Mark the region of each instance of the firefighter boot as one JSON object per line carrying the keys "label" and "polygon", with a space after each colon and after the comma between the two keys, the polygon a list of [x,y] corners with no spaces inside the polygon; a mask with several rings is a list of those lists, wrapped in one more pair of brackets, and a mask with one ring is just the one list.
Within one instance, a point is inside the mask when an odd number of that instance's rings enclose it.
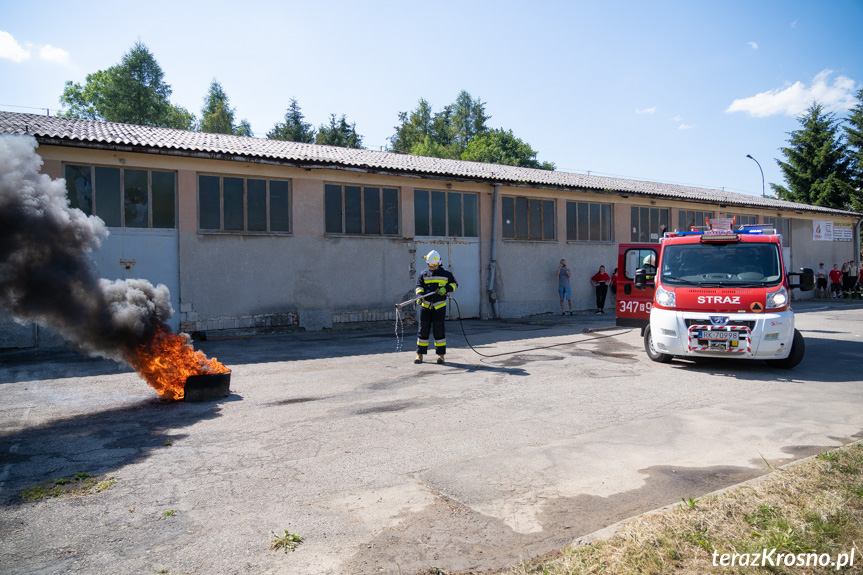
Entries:
{"label": "firefighter boot", "polygon": [[421,364],[423,361],[423,355],[418,353],[414,361],[415,364]]}
{"label": "firefighter boot", "polygon": [[444,364],[445,362],[445,356],[443,355],[438,355],[437,358],[437,363],[440,364]]}

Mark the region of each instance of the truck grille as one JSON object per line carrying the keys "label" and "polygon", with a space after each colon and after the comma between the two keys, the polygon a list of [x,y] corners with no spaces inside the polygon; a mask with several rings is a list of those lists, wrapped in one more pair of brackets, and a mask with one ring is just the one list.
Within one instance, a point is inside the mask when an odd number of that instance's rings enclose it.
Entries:
{"label": "truck grille", "polygon": [[[755,328],[756,322],[755,320],[748,320],[746,321],[742,320],[740,321],[729,321],[728,326],[738,326],[747,327],[751,330]],[[711,323],[709,319],[695,319],[687,318],[685,320],[685,324],[688,328],[694,325],[705,325]]]}

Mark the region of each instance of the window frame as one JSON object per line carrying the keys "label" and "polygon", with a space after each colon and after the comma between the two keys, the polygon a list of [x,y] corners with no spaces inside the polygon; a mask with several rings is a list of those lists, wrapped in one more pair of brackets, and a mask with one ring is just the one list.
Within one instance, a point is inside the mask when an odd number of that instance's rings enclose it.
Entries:
{"label": "window frame", "polygon": [[[556,241],[556,210],[557,202],[553,199],[524,196],[507,196],[501,196],[501,236],[503,240],[514,241],[550,242]],[[540,231],[534,229],[539,222]],[[519,217],[520,207],[524,213]],[[506,219],[509,214],[511,220]]]}
{"label": "window frame", "polygon": [[[396,186],[374,185],[362,185],[351,183],[324,182],[324,236],[333,236],[396,238],[401,237],[401,188]],[[336,187],[339,189],[340,211],[338,219],[331,211],[330,202]],[[368,232],[369,226],[374,226],[374,223],[367,225],[366,220],[370,214],[377,214],[377,231]],[[367,193],[374,189],[378,195],[377,202],[368,202]],[[340,222],[339,232],[330,228],[337,218]],[[358,214],[348,214],[348,207],[358,209]],[[359,231],[348,228],[359,225]],[[394,224],[396,230],[388,232]],[[351,197],[358,191],[359,195],[355,198]],[[394,214],[391,210],[392,205],[396,209]],[[395,201],[388,201],[388,195]]]}
{"label": "window frame", "polygon": [[[577,200],[566,200],[566,242],[610,243],[614,243],[614,205],[610,203],[575,201]],[[599,238],[593,238],[594,224],[599,227]],[[581,229],[582,221],[586,217],[586,231]],[[595,218],[598,218],[598,222],[594,223]],[[598,209],[598,214],[594,214]]]}
{"label": "window frame", "polygon": [[690,221],[689,215],[692,215],[691,222],[692,220],[695,227],[703,227],[707,225],[705,218],[714,219],[714,211],[698,210],[688,210],[680,209],[678,212],[678,231],[691,231],[689,224],[684,222]]}
{"label": "window frame", "polygon": [[[474,192],[446,191],[416,188],[414,192],[414,235],[422,237],[441,237],[479,239],[479,194]],[[433,202],[434,194],[443,194],[443,211],[439,218],[436,217]],[[458,217],[460,229],[459,233],[451,233],[455,209],[452,200],[458,196]],[[472,201],[473,221],[468,223],[466,200]],[[420,213],[421,195],[426,194],[425,205],[426,218]],[[444,234],[433,233],[438,230],[441,223],[438,219],[442,220]],[[417,224],[423,219],[427,220],[424,227]],[[472,235],[468,235],[469,228],[476,232]],[[429,233],[419,233],[425,230]]]}
{"label": "window frame", "polygon": [[784,218],[780,216],[770,217],[772,216],[762,216],[763,224],[772,225],[775,229],[777,233],[781,235],[781,241],[782,247],[791,247],[791,238],[792,218]]}
{"label": "window frame", "polygon": [[[293,235],[292,211],[293,203],[293,184],[291,179],[219,174],[208,172],[198,172],[196,177],[197,223],[198,233],[206,234],[253,235]],[[276,221],[281,221],[274,212],[274,193],[287,193],[287,199],[280,202],[285,214],[286,229],[274,229]],[[218,194],[217,207],[219,222],[219,227],[204,227],[205,208],[209,218],[214,216],[212,197],[205,201],[201,194],[214,192]],[[250,203],[250,182],[263,182],[263,205],[254,197]],[[263,210],[264,229],[250,229],[253,216],[255,222],[259,222],[261,206]],[[218,184],[217,189],[203,189],[204,178],[216,179]],[[284,190],[273,190],[273,183],[286,186]],[[231,214],[228,214],[228,201],[232,203]],[[242,212],[239,220],[236,213],[238,209]],[[262,190],[256,189],[251,191],[256,195]],[[250,218],[250,205],[255,212]],[[233,187],[226,189],[226,180]],[[228,228],[229,216],[232,227]],[[242,227],[238,225],[241,219]]]}
{"label": "window frame", "polygon": [[[127,230],[178,230],[178,175],[176,171],[133,167],[108,166],[101,164],[63,162],[62,166],[64,179],[66,180],[66,193],[72,207],[80,209],[87,215],[95,215],[104,221],[107,228]],[[127,172],[144,172],[146,176],[146,226],[129,225],[129,208],[137,204],[130,203],[127,194]],[[88,205],[82,206],[76,193],[74,200],[70,188],[76,184],[70,182],[69,169],[74,170],[86,169],[89,173],[89,190]],[[165,190],[161,188],[154,190],[154,174],[170,175],[172,181],[171,202],[165,202],[160,197]],[[99,173],[105,171],[104,177],[108,178],[108,173],[117,171],[116,190],[100,188]],[[171,227],[154,227],[155,220],[165,217],[158,212],[169,205],[173,223]],[[108,209],[104,208],[100,209],[99,196],[117,193],[115,197],[109,197],[114,206]],[[110,216],[111,222],[105,221],[104,216]],[[119,219],[119,225],[114,225],[115,218]]]}
{"label": "window frame", "polygon": [[[663,229],[668,232],[671,215],[671,208],[662,208],[654,206],[631,206],[631,219],[630,224],[631,236],[630,243],[658,243],[663,234]],[[644,218],[645,213],[648,231],[646,239],[639,239]],[[654,214],[656,217],[656,228],[657,238],[650,237],[653,232]],[[665,217],[665,224],[663,227],[663,214]]]}

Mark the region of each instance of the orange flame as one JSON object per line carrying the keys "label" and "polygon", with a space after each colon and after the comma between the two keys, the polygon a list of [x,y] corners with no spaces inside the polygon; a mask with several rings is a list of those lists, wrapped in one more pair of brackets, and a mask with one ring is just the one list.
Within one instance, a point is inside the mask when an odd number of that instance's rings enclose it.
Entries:
{"label": "orange flame", "polygon": [[209,359],[203,352],[194,350],[187,334],[178,335],[161,326],[151,341],[141,345],[129,354],[128,362],[161,396],[176,400],[184,399],[186,378],[195,375],[223,373],[231,371],[215,358]]}

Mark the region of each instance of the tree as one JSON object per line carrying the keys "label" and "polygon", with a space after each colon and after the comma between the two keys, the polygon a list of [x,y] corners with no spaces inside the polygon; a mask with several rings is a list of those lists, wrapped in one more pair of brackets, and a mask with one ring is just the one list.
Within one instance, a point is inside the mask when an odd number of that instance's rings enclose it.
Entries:
{"label": "tree", "polygon": [[852,199],[852,208],[858,211],[863,211],[863,88],[857,94],[858,103],[851,111],[844,128],[847,140],[851,174],[851,181],[854,188],[854,195]]}
{"label": "tree", "polygon": [[335,114],[331,114],[330,121],[328,126],[323,124],[319,127],[315,143],[349,148],[362,148],[362,137],[355,131],[355,124],[348,124],[344,113],[338,121]]}
{"label": "tree", "polygon": [[789,146],[781,149],[787,161],[776,160],[785,177],[788,187],[771,184],[772,189],[778,193],[780,198],[790,201],[840,209],[848,209],[851,203],[853,192],[849,167],[850,159],[847,154],[847,147],[838,133],[839,125],[833,113],[824,113],[823,106],[815,102],[797,119],[803,128],[790,133]]}
{"label": "tree", "polygon": [[315,130],[310,123],[304,122],[304,116],[296,99],[291,98],[289,107],[286,112],[284,122],[275,124],[274,128],[265,136],[270,139],[307,143],[313,143],[315,140]]}
{"label": "tree", "polygon": [[439,113],[433,113],[431,106],[425,99],[420,99],[417,107],[409,113],[403,112],[398,113],[399,125],[395,127],[396,132],[390,139],[390,150],[415,155],[496,163],[553,170],[554,164],[535,160],[537,153],[525,142],[514,136],[511,131],[500,129],[492,130],[487,125],[490,116],[485,113],[485,103],[478,98],[474,99],[467,91],[461,91],[453,103],[446,106]]}
{"label": "tree", "polygon": [[409,116],[407,112],[398,112],[400,125],[395,127],[396,133],[390,139],[391,144],[390,151],[411,154],[413,147],[424,142],[426,138],[430,136],[433,116],[431,106],[426,100],[421,98],[416,109],[410,112]]}
{"label": "tree", "polygon": [[163,72],[152,54],[139,40],[123,57],[120,63],[105,70],[88,74],[84,85],[67,81],[60,101],[65,109],[58,115],[68,118],[80,118],[141,125],[187,129],[194,127],[195,117],[183,108],[172,105],[168,99],[172,92],[171,87],[163,81]]}
{"label": "tree", "polygon": [[208,133],[216,133],[249,136],[253,135],[249,122],[244,119],[239,124],[235,124],[235,110],[230,106],[228,97],[220,83],[214,78],[211,82],[208,92],[204,99],[204,106],[201,112],[201,120],[200,131]]}
{"label": "tree", "polygon": [[496,129],[490,130],[471,140],[461,158],[465,160],[507,165],[554,170],[555,164],[548,162],[540,162],[536,160],[537,153],[526,143],[513,135],[511,130]]}

